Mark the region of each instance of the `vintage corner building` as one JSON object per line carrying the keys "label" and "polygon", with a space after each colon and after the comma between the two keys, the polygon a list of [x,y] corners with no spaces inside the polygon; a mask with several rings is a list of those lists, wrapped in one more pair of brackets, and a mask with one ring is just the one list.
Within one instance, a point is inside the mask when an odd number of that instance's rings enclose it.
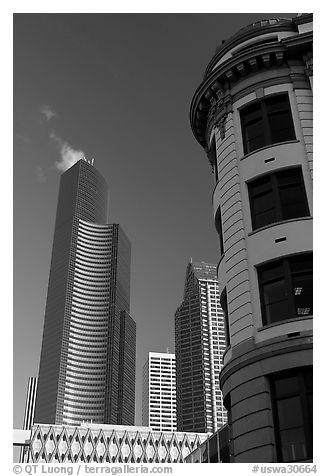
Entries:
{"label": "vintage corner building", "polygon": [[230,446],[231,462],[279,462],[312,461],[312,171],[312,14],[303,14],[291,19],[271,19],[257,22],[244,28],[220,45],[206,68],[204,79],[196,91],[191,104],[190,118],[193,135],[207,153],[214,176],[213,207],[215,222],[220,241],[221,256],[218,265],[218,279],[221,292],[221,303],[225,314],[227,342],[220,382],[230,428]]}

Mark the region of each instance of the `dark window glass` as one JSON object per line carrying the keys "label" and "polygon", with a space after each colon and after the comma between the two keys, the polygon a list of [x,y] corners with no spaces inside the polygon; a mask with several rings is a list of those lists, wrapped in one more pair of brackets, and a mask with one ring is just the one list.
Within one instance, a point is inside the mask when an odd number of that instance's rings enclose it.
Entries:
{"label": "dark window glass", "polygon": [[287,94],[280,94],[265,98],[242,109],[240,113],[241,119],[243,137],[244,151],[246,154],[266,145],[295,139],[295,135],[289,99]]}
{"label": "dark window glass", "polygon": [[312,369],[302,369],[276,375],[271,382],[273,405],[275,436],[277,445],[278,457],[278,462],[286,462],[303,461],[312,459]]}
{"label": "dark window glass", "polygon": [[220,254],[223,255],[224,253],[223,235],[222,226],[221,212],[220,208],[219,208],[216,213],[215,221],[215,225],[219,238],[219,242]]}
{"label": "dark window glass", "polygon": [[279,221],[310,215],[304,184],[301,168],[292,168],[264,176],[248,183],[248,189],[250,204],[253,230]]}
{"label": "dark window glass", "polygon": [[265,318],[268,323],[271,323],[287,319],[289,314],[287,295],[285,284],[285,279],[279,279],[279,280],[265,284],[263,288],[264,295],[263,298],[265,306]]}
{"label": "dark window glass", "polygon": [[290,376],[292,375],[284,377],[281,379],[275,380],[275,390],[278,396],[281,397],[291,395],[294,391],[297,392],[298,390],[298,381],[296,377],[297,376]]}
{"label": "dark window glass", "polygon": [[216,144],[215,137],[214,135],[213,139],[209,152],[210,157],[210,161],[214,169],[215,179],[217,183],[219,181],[218,172],[217,153],[216,148]]}
{"label": "dark window glass", "polygon": [[221,294],[220,298],[220,302],[224,315],[224,320],[225,338],[225,342],[227,348],[230,344],[230,339],[229,322],[228,311],[227,296],[226,287]]}
{"label": "dark window glass", "polygon": [[263,325],[273,324],[272,323],[289,319],[313,314],[313,282],[312,253],[308,253],[280,260],[264,265],[257,267],[258,275],[260,294]]}

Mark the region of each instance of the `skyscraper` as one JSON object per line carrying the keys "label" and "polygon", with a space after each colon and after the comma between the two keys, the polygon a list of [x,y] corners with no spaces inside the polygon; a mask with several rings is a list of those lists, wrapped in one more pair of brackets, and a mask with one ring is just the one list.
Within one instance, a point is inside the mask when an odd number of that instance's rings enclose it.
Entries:
{"label": "skyscraper", "polygon": [[312,81],[313,67],[312,47],[313,37],[313,14],[303,14],[291,19],[275,18],[259,21],[245,27],[218,46],[206,69],[204,77],[193,97],[190,114],[191,126],[196,139],[208,154],[215,178],[213,205],[216,228],[219,236],[222,252],[218,268],[218,277],[221,289],[221,301],[226,320],[227,346],[220,378],[225,405],[228,409],[232,460],[236,462],[277,462],[312,461],[312,333],[313,311],[312,274],[312,179],[313,157],[312,145],[313,103]]}
{"label": "skyscraper", "polygon": [[[80,160],[61,176],[48,287],[35,414],[35,423],[78,424],[84,420],[100,423],[134,424],[135,358],[135,324],[129,314],[130,286],[130,243],[119,224],[107,224],[107,185],[101,174],[87,160]],[[128,383],[128,392],[123,381],[125,376]]]}
{"label": "skyscraper", "polygon": [[151,427],[155,431],[176,431],[176,392],[175,369],[175,355],[170,353],[165,353],[149,352],[148,358],[143,368],[143,388],[142,411],[142,425]]}
{"label": "skyscraper", "polygon": [[175,343],[176,365],[177,403],[177,427],[179,431],[214,432],[226,422],[226,412],[223,406],[222,395],[219,386],[219,375],[222,365],[222,358],[225,348],[224,318],[219,299],[219,285],[217,279],[216,265],[203,262],[190,262],[187,267],[183,301],[175,314]]}

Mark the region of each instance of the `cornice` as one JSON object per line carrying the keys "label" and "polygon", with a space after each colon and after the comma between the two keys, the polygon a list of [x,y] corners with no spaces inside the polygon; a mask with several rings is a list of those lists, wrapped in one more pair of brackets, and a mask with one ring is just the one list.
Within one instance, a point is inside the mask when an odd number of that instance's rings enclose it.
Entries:
{"label": "cornice", "polygon": [[207,121],[212,114],[209,115],[209,111],[216,101],[220,104],[220,98],[229,90],[232,83],[240,80],[244,77],[253,72],[257,72],[263,68],[267,68],[273,65],[279,65],[283,63],[286,49],[282,44],[277,42],[267,45],[254,48],[222,64],[207,77],[200,85],[197,89],[192,100],[190,111],[190,121],[193,132],[198,142],[205,148],[205,136]]}
{"label": "cornice", "polygon": [[292,21],[294,24],[299,25],[311,22],[313,22],[313,14],[311,13],[307,13],[309,14],[302,14],[298,16],[293,18]]}
{"label": "cornice", "polygon": [[225,118],[230,110],[233,99],[230,90],[233,84],[240,81],[249,74],[256,73],[262,70],[287,64],[288,60],[296,58],[305,61],[303,57],[312,49],[312,32],[308,32],[300,35],[271,43],[265,45],[253,46],[250,50],[231,58],[211,72],[202,82],[195,92],[190,107],[190,122],[193,133],[196,139],[204,149],[207,147],[206,140],[206,132],[208,127],[212,125],[212,119],[218,125],[223,117]]}
{"label": "cornice", "polygon": [[292,19],[287,19],[277,19],[263,20],[247,26],[241,29],[235,34],[232,36],[216,49],[216,52],[206,68],[204,75],[204,80],[211,73],[214,65],[230,50],[236,46],[252,38],[260,36],[267,33],[271,33],[279,31],[297,31],[297,28],[293,24]]}

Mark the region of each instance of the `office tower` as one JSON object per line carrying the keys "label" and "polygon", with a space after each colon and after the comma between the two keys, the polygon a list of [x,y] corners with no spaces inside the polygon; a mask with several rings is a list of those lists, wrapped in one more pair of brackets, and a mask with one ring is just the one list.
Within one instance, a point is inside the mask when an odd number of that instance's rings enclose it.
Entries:
{"label": "office tower", "polygon": [[312,211],[312,14],[303,14],[291,19],[274,19],[259,21],[242,29],[219,46],[206,69],[204,77],[192,100],[190,114],[191,127],[196,139],[207,153],[214,172],[213,210],[222,253],[218,267],[221,301],[227,323],[227,347],[220,379],[225,405],[229,412],[232,462],[303,462],[312,460]]}
{"label": "office tower", "polygon": [[203,262],[192,262],[187,265],[183,302],[175,314],[175,342],[176,364],[177,404],[177,427],[179,431],[214,432],[226,422],[226,415],[219,386],[219,374],[222,363],[222,356],[225,349],[224,319],[219,300],[219,285],[217,280],[216,265]]}
{"label": "office tower", "polygon": [[175,355],[168,353],[149,352],[148,358],[143,368],[142,425],[151,427],[155,431],[176,431],[176,393],[175,370]]}
{"label": "office tower", "polygon": [[[78,424],[84,420],[102,423],[134,424],[134,407],[135,325],[129,314],[130,284],[130,243],[119,224],[107,224],[107,183],[93,165],[85,160],[80,160],[61,176],[48,287],[35,414],[35,423]],[[125,386],[122,368],[126,370],[129,398]]]}
{"label": "office tower", "polygon": [[[28,430],[32,428],[34,420],[37,384],[38,380],[36,377],[30,377],[28,381],[28,385],[26,398],[24,418],[23,427],[24,430]],[[21,450],[20,457],[20,462],[26,462],[28,459],[28,447],[24,446]]]}

